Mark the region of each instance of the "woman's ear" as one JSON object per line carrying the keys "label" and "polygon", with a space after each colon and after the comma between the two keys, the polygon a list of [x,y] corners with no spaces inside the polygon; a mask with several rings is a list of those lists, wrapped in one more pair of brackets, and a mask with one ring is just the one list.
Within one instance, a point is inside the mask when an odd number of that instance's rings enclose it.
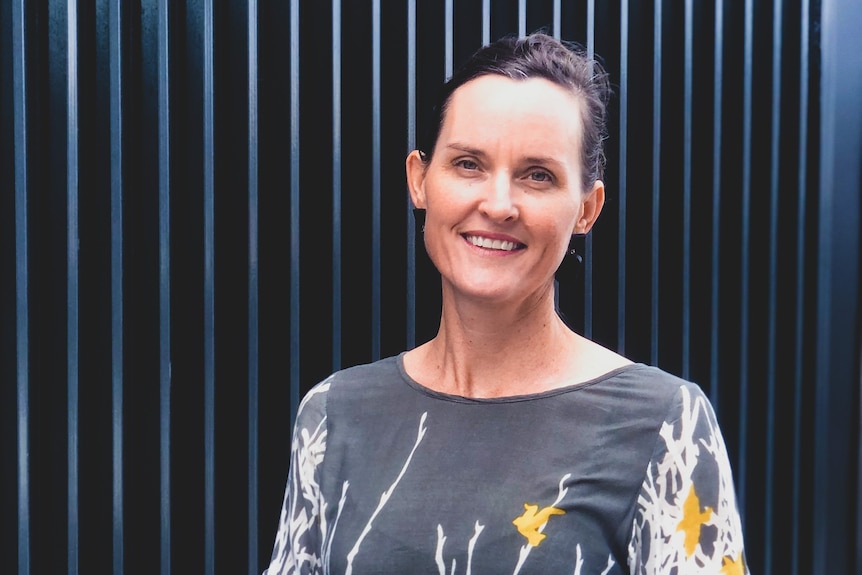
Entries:
{"label": "woman's ear", "polygon": [[573,234],[585,234],[589,232],[600,214],[604,204],[605,196],[605,189],[602,181],[596,180],[592,188],[588,193],[584,195],[581,201],[581,212],[573,230]]}
{"label": "woman's ear", "polygon": [[414,207],[422,209],[426,208],[426,202],[424,186],[425,173],[427,165],[423,159],[422,154],[419,150],[414,150],[406,157],[406,175],[409,192]]}

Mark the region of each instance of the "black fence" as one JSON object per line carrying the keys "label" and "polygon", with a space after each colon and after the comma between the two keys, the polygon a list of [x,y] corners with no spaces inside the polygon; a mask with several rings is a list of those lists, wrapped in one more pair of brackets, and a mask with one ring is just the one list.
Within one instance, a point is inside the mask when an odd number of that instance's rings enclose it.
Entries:
{"label": "black fence", "polygon": [[417,238],[404,181],[403,159],[425,127],[431,98],[455,66],[485,41],[542,28],[601,56],[614,82],[605,213],[581,248],[585,264],[560,275],[560,307],[579,331],[635,360],[651,363],[700,383],[715,405],[732,457],[752,573],[862,573],[859,482],[860,330],[860,196],[862,192],[862,6],[853,0],[572,1],[538,0],[331,1],[1,0],[0,5],[0,483],[0,573],[257,573],[267,566],[287,472],[291,422],[302,393],[333,370],[396,353],[434,335],[439,314],[439,281]]}

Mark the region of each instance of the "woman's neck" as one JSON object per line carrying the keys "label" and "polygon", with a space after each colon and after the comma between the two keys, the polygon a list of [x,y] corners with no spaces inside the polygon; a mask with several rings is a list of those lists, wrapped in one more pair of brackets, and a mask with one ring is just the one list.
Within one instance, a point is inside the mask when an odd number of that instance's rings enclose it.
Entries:
{"label": "woman's neck", "polygon": [[582,338],[569,330],[554,310],[553,288],[533,300],[519,305],[494,305],[445,297],[440,327],[436,337],[407,355],[405,363],[408,373],[423,384],[438,391],[468,397],[502,397],[540,392],[569,382],[566,378],[571,372]]}

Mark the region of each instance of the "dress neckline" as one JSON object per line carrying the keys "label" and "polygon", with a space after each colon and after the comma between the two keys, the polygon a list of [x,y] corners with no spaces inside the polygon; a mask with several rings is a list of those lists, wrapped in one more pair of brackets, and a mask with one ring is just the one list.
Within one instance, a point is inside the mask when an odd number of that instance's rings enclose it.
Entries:
{"label": "dress neckline", "polygon": [[394,358],[400,376],[405,384],[417,391],[425,395],[439,400],[457,403],[478,404],[503,404],[524,402],[540,400],[578,391],[615,378],[625,373],[650,367],[641,363],[633,363],[618,367],[589,380],[534,393],[514,395],[490,398],[475,398],[442,392],[431,389],[412,378],[406,371],[404,363],[405,350]]}

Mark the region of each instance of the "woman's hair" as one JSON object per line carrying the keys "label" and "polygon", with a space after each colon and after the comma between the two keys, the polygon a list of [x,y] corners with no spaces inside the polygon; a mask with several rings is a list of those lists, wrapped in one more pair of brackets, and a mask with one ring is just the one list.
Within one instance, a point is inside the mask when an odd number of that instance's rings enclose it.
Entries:
{"label": "woman's hair", "polygon": [[606,107],[610,92],[608,76],[600,64],[587,56],[583,48],[577,44],[559,41],[543,33],[535,33],[521,38],[505,37],[480,49],[467,60],[444,85],[433,109],[428,132],[420,145],[425,161],[430,161],[453,93],[460,87],[472,80],[488,74],[496,74],[515,80],[523,80],[531,78],[543,78],[571,91],[581,98],[583,135],[581,153],[583,190],[589,190],[595,181],[602,178],[605,160],[603,145],[607,138]]}

